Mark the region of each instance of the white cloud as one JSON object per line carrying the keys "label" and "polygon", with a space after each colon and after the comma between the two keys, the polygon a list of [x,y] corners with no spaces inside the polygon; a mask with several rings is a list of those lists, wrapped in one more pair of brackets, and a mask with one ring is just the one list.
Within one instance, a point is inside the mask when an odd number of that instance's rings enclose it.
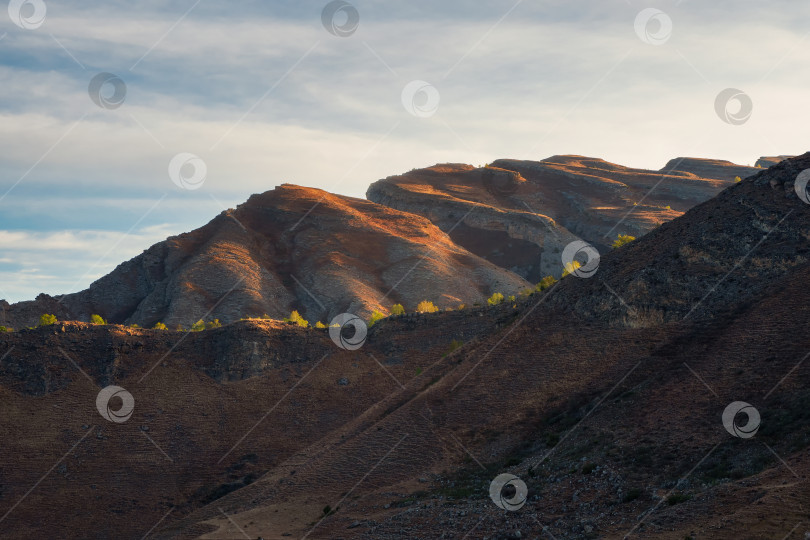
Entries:
{"label": "white cloud", "polygon": [[118,232],[84,230],[80,231],[72,230],[42,233],[0,230],[0,292],[6,300],[13,301],[32,299],[42,291],[53,295],[77,291],[87,287],[90,283],[112,270],[121,262],[137,255],[153,244],[174,233],[174,225],[158,225],[148,227],[128,235]]}

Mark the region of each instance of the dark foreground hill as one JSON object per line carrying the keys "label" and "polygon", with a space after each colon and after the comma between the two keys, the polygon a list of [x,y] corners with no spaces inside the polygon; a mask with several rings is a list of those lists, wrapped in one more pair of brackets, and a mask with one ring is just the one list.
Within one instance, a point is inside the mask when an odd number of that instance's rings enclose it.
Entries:
{"label": "dark foreground hill", "polygon": [[[0,336],[0,428],[5,447],[0,463],[0,530],[9,537],[184,538],[522,538],[775,538],[804,534],[807,518],[810,427],[808,304],[810,208],[791,192],[795,176],[810,165],[810,154],[780,164],[738,184],[633,244],[604,255],[597,273],[589,279],[568,276],[543,293],[499,306],[385,319],[370,329],[365,345],[353,351],[339,347],[326,330],[305,329],[273,322],[246,321],[198,334],[67,324]],[[120,423],[104,419],[95,406],[100,389],[112,384],[124,388],[135,400],[131,418]],[[515,512],[499,508],[489,497],[490,482],[506,472],[526,483],[529,498]],[[736,437],[723,426],[722,413],[732,402],[746,402],[759,412],[761,424],[752,438]]]}

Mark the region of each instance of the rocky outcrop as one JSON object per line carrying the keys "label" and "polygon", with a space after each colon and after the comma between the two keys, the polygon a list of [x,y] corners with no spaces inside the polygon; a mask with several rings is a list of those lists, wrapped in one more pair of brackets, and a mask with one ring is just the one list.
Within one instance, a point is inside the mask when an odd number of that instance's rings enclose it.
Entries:
{"label": "rocky outcrop", "polygon": [[[559,275],[561,271],[560,254],[563,248],[577,237],[548,216],[534,212],[528,207],[521,210],[507,202],[512,193],[522,189],[526,181],[518,172],[492,167],[477,169],[467,165],[450,165],[438,166],[399,177],[394,177],[372,184],[367,191],[367,197],[378,204],[424,216],[446,233],[457,243],[474,253],[535,283],[547,275]],[[423,179],[433,180],[437,183],[427,188],[419,183]],[[447,192],[439,191],[444,185]]]}
{"label": "rocky outcrop", "polygon": [[778,156],[763,156],[756,162],[755,167],[760,168],[768,168],[785,160],[793,158],[797,156],[783,155]]}
{"label": "rocky outcrop", "polygon": [[367,198],[380,204],[425,216],[467,249],[534,282],[547,275],[559,277],[562,271],[560,252],[571,241],[582,238],[605,252],[620,233],[641,236],[663,223],[677,217],[695,205],[709,199],[733,183],[736,176],[754,174],[758,169],[738,166],[727,162],[681,158],[670,163],[669,169],[658,171],[628,168],[597,159],[578,156],[555,156],[541,161],[497,160],[483,169],[461,164],[442,164],[377,181],[368,188]]}

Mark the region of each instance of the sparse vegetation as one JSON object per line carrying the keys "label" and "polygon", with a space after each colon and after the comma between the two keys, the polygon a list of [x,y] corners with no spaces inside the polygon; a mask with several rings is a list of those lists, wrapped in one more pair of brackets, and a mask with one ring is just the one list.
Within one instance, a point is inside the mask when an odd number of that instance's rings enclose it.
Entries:
{"label": "sparse vegetation", "polygon": [[134,323],[130,325],[130,328],[136,329],[140,329],[142,327],[136,323]]}
{"label": "sparse vegetation", "polygon": [[563,270],[562,277],[565,277],[575,272],[579,268],[581,267],[581,262],[575,260],[570,263],[565,265]]}
{"label": "sparse vegetation", "polygon": [[735,179],[735,183],[739,183],[743,181],[742,180],[740,176],[736,176]]}
{"label": "sparse vegetation", "polygon": [[11,328],[4,326],[0,326],[0,333],[4,333],[13,332],[13,328]]}
{"label": "sparse vegetation", "polygon": [[632,242],[637,238],[629,235],[623,235],[619,234],[614,242],[613,242],[612,246],[615,250],[623,246]]}
{"label": "sparse vegetation", "polygon": [[405,314],[405,310],[402,304],[397,303],[399,304],[394,304],[391,309],[391,315],[397,316]]}
{"label": "sparse vegetation", "polygon": [[374,310],[371,315],[366,326],[371,327],[375,324],[380,320],[386,318],[386,315],[381,312],[377,310]]}
{"label": "sparse vegetation", "polygon": [[463,346],[463,342],[459,340],[454,339],[450,344],[449,348],[445,354],[442,356],[444,357],[452,353]]}
{"label": "sparse vegetation", "polygon": [[90,323],[96,325],[106,325],[107,323],[101,316],[96,314],[92,314],[90,317]]}
{"label": "sparse vegetation", "polygon": [[466,308],[466,304],[462,304],[464,303],[458,305],[457,310],[462,310]]}
{"label": "sparse vegetation", "polygon": [[416,311],[420,313],[433,313],[439,311],[439,308],[434,305],[431,301],[424,300],[419,303],[417,307]]}
{"label": "sparse vegetation", "polygon": [[504,298],[504,295],[500,293],[496,292],[490,297],[487,301],[489,305],[494,306],[499,304],[503,302]]}
{"label": "sparse vegetation", "polygon": [[314,326],[314,327],[318,329],[324,329],[328,327],[323,323],[319,321],[318,320]]}
{"label": "sparse vegetation", "polygon": [[220,319],[213,319],[215,320],[209,322],[205,325],[207,330],[208,329],[220,328],[222,325],[219,320]]}
{"label": "sparse vegetation", "polygon": [[558,281],[552,276],[547,276],[541,280],[536,286],[535,290],[538,292],[542,292],[548,289]]}
{"label": "sparse vegetation", "polygon": [[199,332],[204,330],[205,328],[205,322],[201,319],[192,325],[191,330],[193,332]]}
{"label": "sparse vegetation", "polygon": [[168,328],[165,324],[161,322],[157,322],[153,327],[154,330],[168,330]]}
{"label": "sparse vegetation", "polygon": [[44,314],[40,316],[39,326],[47,326],[55,324],[58,322],[56,316],[51,314]]}
{"label": "sparse vegetation", "polygon": [[309,326],[308,321],[303,318],[298,312],[297,310],[293,310],[288,318],[284,318],[284,322],[293,323],[297,325],[305,328]]}

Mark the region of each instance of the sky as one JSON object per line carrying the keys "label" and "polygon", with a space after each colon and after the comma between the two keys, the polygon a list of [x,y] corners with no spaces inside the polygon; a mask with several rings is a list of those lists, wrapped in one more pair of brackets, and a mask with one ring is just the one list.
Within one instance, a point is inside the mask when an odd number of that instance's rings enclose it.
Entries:
{"label": "sky", "polygon": [[408,2],[296,0],[221,2],[210,0],[142,1],[10,0],[0,11],[0,298],[14,301],[78,291],[159,240],[201,226],[223,210],[285,182],[361,198],[370,182],[413,169],[444,162],[483,164],[501,158],[540,160],[558,154],[580,154],[640,168],[661,169],[672,157],[708,157],[752,165],[759,156],[804,153],[810,140],[810,121],[805,104],[810,81],[810,4],[793,0],[638,1],[634,0],[412,0]]}

